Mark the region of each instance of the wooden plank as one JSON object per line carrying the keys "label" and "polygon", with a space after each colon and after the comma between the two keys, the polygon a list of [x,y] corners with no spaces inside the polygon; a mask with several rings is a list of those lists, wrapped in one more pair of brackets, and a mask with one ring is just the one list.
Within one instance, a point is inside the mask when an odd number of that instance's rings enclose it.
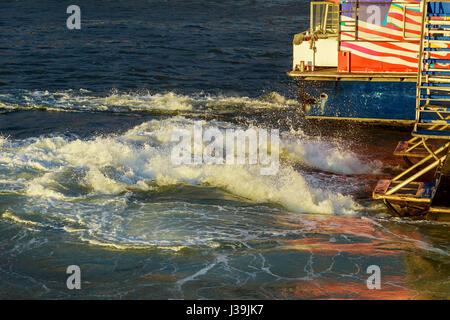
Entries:
{"label": "wooden plank", "polygon": [[383,179],[378,181],[377,185],[374,190],[373,193],[379,195],[384,195],[388,189],[391,183],[391,180]]}
{"label": "wooden plank", "polygon": [[392,119],[365,118],[342,117],[315,116],[304,116],[308,120],[320,120],[343,121],[356,122],[360,123],[376,125],[393,126],[400,126],[405,127],[414,126],[415,120]]}
{"label": "wooden plank", "polygon": [[384,72],[380,73],[368,72],[338,72],[336,68],[318,68],[314,71],[298,71],[294,70],[287,72],[287,75],[291,77],[297,77],[307,81],[321,80],[322,81],[363,81],[386,82],[416,82],[417,78],[417,73],[392,73]]}
{"label": "wooden plank", "polygon": [[394,187],[402,182],[400,181],[392,182],[391,180],[382,179],[378,183],[373,192],[373,199],[385,199],[395,201],[409,202],[430,203],[431,199],[425,196],[430,193],[425,194],[422,189],[427,190],[431,184],[419,182],[412,182],[399,190],[398,192],[391,195],[386,195],[386,193],[389,189]]}
{"label": "wooden plank", "polygon": [[393,154],[396,156],[405,156],[417,158],[423,158],[429,155],[428,151],[421,146],[417,146],[412,150],[408,152],[406,151],[408,150],[410,146],[408,141],[399,141],[399,142]]}
{"label": "wooden plank", "polygon": [[406,150],[408,149],[409,145],[408,141],[399,141],[397,145],[397,146],[394,151],[394,155],[406,155]]}

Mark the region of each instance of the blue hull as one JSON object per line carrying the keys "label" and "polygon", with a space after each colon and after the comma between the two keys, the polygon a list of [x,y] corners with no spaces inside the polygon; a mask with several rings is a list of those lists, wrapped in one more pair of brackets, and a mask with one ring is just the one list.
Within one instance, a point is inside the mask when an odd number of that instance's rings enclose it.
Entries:
{"label": "blue hull", "polygon": [[[311,107],[307,115],[321,116],[344,117],[367,118],[394,119],[399,119],[414,120],[415,116],[415,104],[416,84],[409,82],[360,82],[316,81],[312,82],[306,81],[306,91],[319,100],[317,104]],[[325,100],[319,98],[324,93],[328,96]]]}

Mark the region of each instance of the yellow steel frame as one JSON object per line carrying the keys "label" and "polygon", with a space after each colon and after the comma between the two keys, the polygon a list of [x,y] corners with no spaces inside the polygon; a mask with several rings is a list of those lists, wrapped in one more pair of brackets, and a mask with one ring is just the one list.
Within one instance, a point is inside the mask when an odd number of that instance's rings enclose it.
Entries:
{"label": "yellow steel frame", "polygon": [[[450,106],[446,109],[446,105],[430,105],[430,101],[435,100],[439,101],[450,100],[450,94],[448,99],[431,99],[431,91],[448,91],[448,89],[433,89],[429,86],[424,87],[422,84],[424,80],[427,84],[429,81],[429,75],[423,73],[426,64],[425,72],[429,70],[429,61],[423,61],[423,59],[430,59],[430,51],[424,49],[425,45],[429,47],[432,40],[424,37],[430,34],[427,26],[429,22],[428,13],[428,3],[434,0],[425,0],[421,2],[422,17],[418,72],[416,90],[416,121],[414,127],[413,136],[410,140],[400,143],[407,143],[407,148],[393,153],[395,154],[410,157],[423,158],[405,170],[391,180],[384,180],[380,181],[373,193],[373,199],[383,199],[386,205],[395,211],[389,201],[420,203],[427,205],[431,204],[431,196],[427,194],[424,198],[421,193],[423,189],[424,183],[418,180],[426,174],[432,172],[437,173],[446,159],[449,152],[450,144],[450,135],[431,134],[433,133],[426,130],[442,131],[450,129],[450,124],[445,120],[450,120],[450,115],[445,117],[443,113],[449,113]],[[438,118],[427,123],[421,120],[421,112],[434,112]],[[450,213],[450,208],[428,208],[429,212]],[[436,81],[448,83],[450,79],[448,78],[440,78]],[[425,132],[416,132],[421,126],[426,126]],[[443,140],[447,140],[446,144],[440,146],[436,143]],[[422,89],[426,89],[426,96],[421,97]],[[421,104],[425,101],[424,105]]]}

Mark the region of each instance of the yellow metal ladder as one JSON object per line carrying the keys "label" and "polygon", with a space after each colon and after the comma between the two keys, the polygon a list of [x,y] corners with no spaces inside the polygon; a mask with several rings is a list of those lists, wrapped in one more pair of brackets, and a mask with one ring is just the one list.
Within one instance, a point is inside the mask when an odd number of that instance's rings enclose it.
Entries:
{"label": "yellow metal ladder", "polygon": [[[416,119],[411,140],[404,142],[400,142],[394,154],[421,159],[391,180],[380,180],[373,193],[373,199],[382,199],[388,207],[398,213],[390,202],[393,201],[404,206],[409,206],[419,204],[424,206],[424,210],[429,210],[436,190],[436,185],[435,181],[439,181],[440,170],[447,157],[450,144],[450,69],[447,64],[450,64],[450,59],[446,57],[450,52],[450,13],[446,13],[442,10],[438,10],[443,3],[449,3],[450,0],[423,0],[421,3],[422,17],[420,47],[418,61],[418,71],[416,89]],[[432,182],[424,182],[425,175],[427,180]],[[431,180],[429,174],[433,174]]]}
{"label": "yellow metal ladder", "polygon": [[433,140],[445,140],[450,139],[450,69],[444,65],[449,64],[450,60],[447,56],[450,52],[448,45],[450,41],[450,14],[433,10],[429,12],[428,7],[431,5],[436,7],[443,3],[450,2],[449,0],[426,0],[421,2],[422,6],[422,20],[418,70],[416,90],[416,121],[412,135],[412,139],[405,141],[400,141],[393,155],[404,156],[410,158],[422,158],[427,156],[431,152],[437,149]]}

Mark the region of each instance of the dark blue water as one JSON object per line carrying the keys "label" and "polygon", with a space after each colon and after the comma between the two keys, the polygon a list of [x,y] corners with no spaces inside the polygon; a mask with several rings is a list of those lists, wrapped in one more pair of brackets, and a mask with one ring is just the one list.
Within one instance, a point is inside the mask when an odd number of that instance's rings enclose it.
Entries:
{"label": "dark blue water", "polygon": [[[391,153],[398,140],[407,138],[409,133],[353,127],[338,128],[306,127],[297,96],[297,85],[284,74],[291,68],[291,44],[293,35],[308,28],[309,1],[276,0],[232,1],[4,1],[0,1],[0,298],[216,299],[381,298],[448,298],[449,252],[448,224],[393,220],[382,205],[371,200],[371,190],[380,176],[389,176],[399,168]],[[252,165],[173,165],[170,156],[170,134],[177,129],[190,130],[197,119],[206,127],[222,129],[280,129],[280,168],[275,176],[261,176]],[[322,83],[312,85],[313,90],[330,94],[325,114],[398,118],[410,116],[414,93],[409,84]],[[75,264],[82,269],[82,290],[73,292],[66,287],[66,267]],[[374,263],[382,268],[382,291],[368,290],[366,268]],[[81,30],[66,29],[66,7],[72,3],[81,6]]]}
{"label": "dark blue water", "polygon": [[72,2],[58,1],[2,1],[0,5],[1,35],[1,89],[56,90],[85,88],[101,93],[115,88],[121,90],[174,90],[185,93],[198,91],[236,93],[255,95],[264,90],[277,91],[277,87],[287,87],[289,80],[284,74],[290,67],[292,35],[307,27],[309,8],[301,1],[150,1],[78,1],[82,15],[82,30],[70,30],[66,29],[66,8]]}
{"label": "dark blue water", "polygon": [[[1,1],[0,6],[0,22],[1,32],[0,55],[2,66],[0,73],[0,89],[19,98],[24,94],[17,89],[58,91],[63,90],[88,89],[97,94],[105,94],[112,90],[140,92],[149,90],[153,92],[170,91],[183,94],[206,93],[256,97],[265,93],[274,91],[286,97],[296,98],[296,85],[285,74],[291,67],[291,44],[293,35],[308,28],[309,18],[309,6],[302,1],[131,1],[124,3],[113,1],[79,1],[82,15],[82,30],[67,30],[66,23],[68,2],[50,1],[27,1],[15,2]],[[392,118],[413,118],[414,84],[364,83],[340,83],[318,82],[311,87],[315,97],[324,92],[330,95],[325,114],[333,116],[350,116]],[[321,114],[316,110],[312,110],[312,114]]]}

